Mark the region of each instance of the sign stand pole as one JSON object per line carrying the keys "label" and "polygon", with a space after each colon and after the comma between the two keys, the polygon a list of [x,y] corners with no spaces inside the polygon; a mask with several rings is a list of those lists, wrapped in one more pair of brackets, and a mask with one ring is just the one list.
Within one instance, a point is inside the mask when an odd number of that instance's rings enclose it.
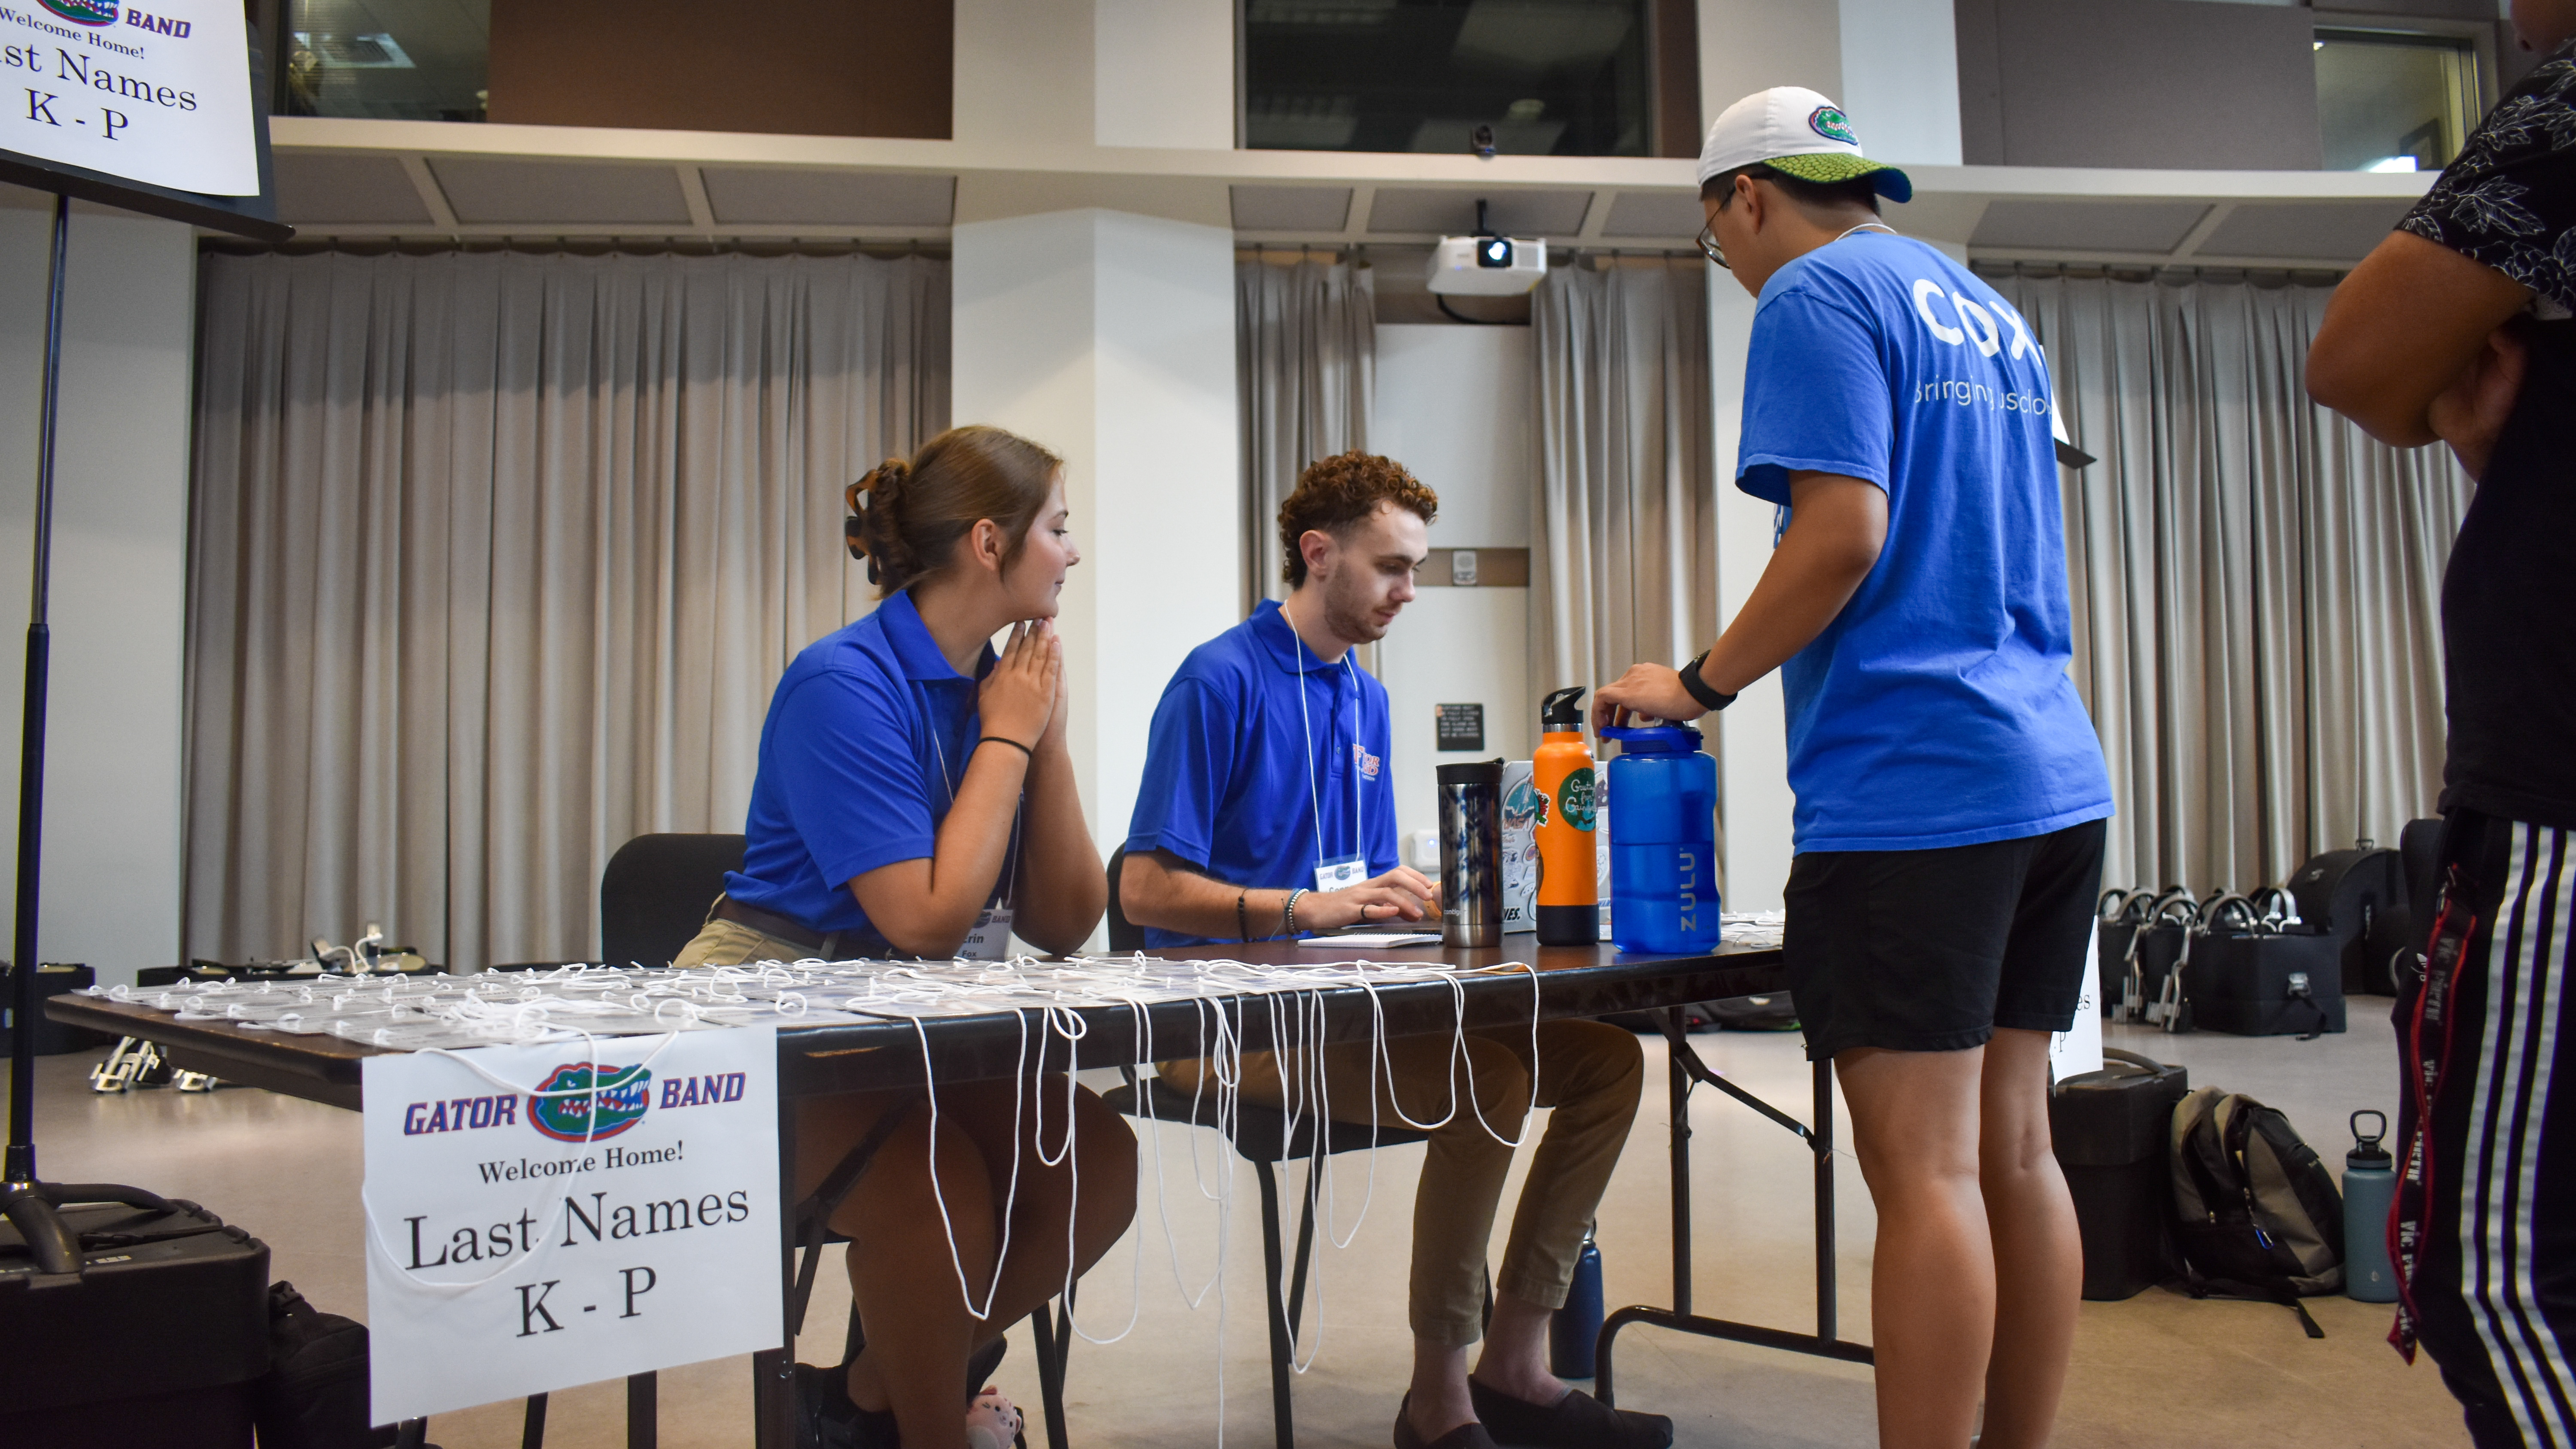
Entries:
{"label": "sign stand pole", "polygon": [[16,916],[12,962],[11,1109],[4,1184],[0,1184],[0,1202],[38,1257],[42,1272],[78,1272],[78,1246],[39,1191],[35,1175],[33,1116],[38,900],[49,639],[47,616],[53,478],[56,449],[59,375],[67,248],[69,197],[58,193],[54,208],[36,485],[31,612],[27,641],[16,884]]}
{"label": "sign stand pole", "polygon": [[78,1238],[55,1209],[65,1203],[113,1203],[166,1212],[171,1206],[159,1196],[137,1188],[108,1184],[48,1184],[37,1179],[33,1135],[34,1064],[42,806],[49,672],[48,606],[50,547],[69,214],[69,195],[55,194],[37,478],[30,624],[28,633],[22,743],[15,924],[11,982],[10,1132],[0,1183],[0,1210],[20,1233],[35,1260],[39,1284],[82,1273],[85,1261]]}

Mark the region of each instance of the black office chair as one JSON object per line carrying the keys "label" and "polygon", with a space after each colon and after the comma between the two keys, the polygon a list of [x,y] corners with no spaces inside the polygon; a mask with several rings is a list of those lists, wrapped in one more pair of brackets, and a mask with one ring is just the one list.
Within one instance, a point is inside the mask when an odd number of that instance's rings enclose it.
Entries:
{"label": "black office chair", "polygon": [[613,854],[603,871],[600,888],[603,962],[610,965],[667,966],[698,933],[724,886],[724,874],[742,868],[746,838],[740,834],[692,834],[664,833],[632,837]]}
{"label": "black office chair", "polygon": [[[1261,1199],[1275,1431],[1277,1449],[1293,1449],[1293,1342],[1300,1323],[1311,1261],[1320,1176],[1315,1169],[1326,1155],[1427,1141],[1427,1134],[1399,1127],[1329,1122],[1318,1124],[1313,1113],[1301,1114],[1292,1137],[1287,1113],[1249,1101],[1237,1101],[1229,1141],[1238,1156],[1255,1166]],[[1224,1131],[1216,1092],[1182,1093],[1155,1077],[1137,1081],[1132,1075],[1128,1084],[1103,1095],[1108,1105],[1130,1117],[1179,1122]],[[1308,1160],[1309,1169],[1290,1286],[1284,1298],[1281,1289],[1282,1235],[1278,1177],[1280,1168],[1297,1159]],[[1108,920],[1110,949],[1122,953],[1145,949],[1141,929],[1129,922],[1120,902],[1124,848],[1114,853],[1108,867]]]}
{"label": "black office chair", "polygon": [[1107,866],[1107,876],[1109,885],[1106,924],[1108,946],[1111,953],[1125,955],[1145,950],[1143,930],[1131,922],[1123,910],[1120,894],[1124,862],[1127,856],[1127,849],[1122,846],[1112,854]]}

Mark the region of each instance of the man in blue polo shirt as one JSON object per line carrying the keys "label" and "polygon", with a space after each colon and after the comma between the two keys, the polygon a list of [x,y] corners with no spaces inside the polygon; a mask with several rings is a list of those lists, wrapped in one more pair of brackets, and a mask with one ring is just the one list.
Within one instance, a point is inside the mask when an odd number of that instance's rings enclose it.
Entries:
{"label": "man in blue polo shirt", "polygon": [[1876,197],[1910,197],[1904,174],[1865,159],[1846,116],[1819,93],[1785,86],[1738,101],[1713,124],[1700,161],[1707,255],[1756,296],[1736,483],[1785,514],[1772,561],[1716,645],[1680,669],[1639,664],[1595,698],[1601,721],[1633,713],[1685,720],[1719,708],[1775,667],[1784,673],[1796,856],[1787,889],[1786,963],[1811,1058],[1834,1061],[1854,1117],[1856,1148],[1879,1212],[1872,1309],[1881,1445],[1957,1447],[1980,1429],[1987,1449],[2046,1441],[2071,1349],[2082,1262],[2070,1200],[2049,1146],[2047,1045],[2077,1007],[2111,797],[2098,742],[2069,676],[2071,625],[2047,368],[2022,318],[1963,266],[1881,222]]}
{"label": "man in blue polo shirt", "polygon": [[[1285,577],[1293,592],[1190,654],[1159,701],[1121,876],[1121,908],[1155,947],[1282,937],[1363,922],[1399,925],[1437,915],[1437,887],[1397,861],[1386,692],[1349,654],[1382,636],[1412,594],[1437,496],[1393,461],[1350,452],[1310,465],[1278,515]],[[1397,1449],[1476,1449],[1496,1443],[1571,1449],[1660,1449],[1672,1439],[1669,1419],[1608,1408],[1548,1373],[1547,1332],[1639,1102],[1643,1060],[1632,1034],[1594,1022],[1570,1021],[1527,1028],[1391,1041],[1324,1048],[1315,1063],[1247,1053],[1240,1084],[1246,1098],[1281,1106],[1322,1078],[1332,1115],[1347,1121],[1435,1121],[1416,1199],[1408,1318],[1416,1340],[1411,1384],[1393,1427]],[[1491,1328],[1481,1326],[1487,1243],[1521,1123],[1533,1105],[1554,1108],[1521,1197],[1495,1288]],[[1187,1092],[1208,1076],[1204,1061],[1163,1063],[1165,1080]],[[1457,1100],[1459,1082],[1472,1082],[1473,1108]],[[1467,1349],[1486,1338],[1471,1376]]]}

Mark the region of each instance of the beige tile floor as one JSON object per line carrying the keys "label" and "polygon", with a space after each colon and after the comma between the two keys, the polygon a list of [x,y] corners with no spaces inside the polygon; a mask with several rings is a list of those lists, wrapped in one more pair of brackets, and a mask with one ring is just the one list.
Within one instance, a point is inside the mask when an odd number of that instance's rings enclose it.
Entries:
{"label": "beige tile floor", "polygon": [[[2181,1449],[2240,1444],[2390,1449],[2467,1443],[2430,1363],[2407,1369],[2384,1343],[2387,1310],[2332,1297],[2308,1305],[2329,1336],[2309,1341],[2286,1311],[2270,1305],[2204,1302],[2155,1289],[2123,1303],[2086,1303],[2058,1443],[2070,1449]],[[1161,1192],[1148,1172],[1138,1226],[1083,1286],[1083,1327],[1104,1339],[1134,1320],[1121,1342],[1076,1345],[1070,1373],[1070,1436],[1083,1446],[1206,1446],[1224,1439],[1248,1446],[1270,1439],[1257,1206],[1249,1168],[1236,1167],[1230,1215],[1202,1193],[1190,1153],[1215,1189],[1227,1166],[1210,1135],[1165,1128]],[[356,1116],[250,1089],[94,1097],[80,1080],[86,1057],[42,1062],[41,1165],[53,1179],[121,1180],[198,1200],[272,1244],[276,1271],[328,1310],[365,1316]],[[1294,1394],[1301,1442],[1315,1447],[1384,1445],[1407,1355],[1403,1286],[1416,1147],[1379,1153],[1372,1188],[1365,1156],[1335,1163],[1336,1232],[1351,1246],[1322,1252],[1320,1332]],[[1700,1310],[1802,1330],[1813,1325],[1810,1160],[1788,1134],[1705,1088],[1693,1095],[1694,1289]],[[1870,1445],[1876,1416],[1866,1369],[1638,1328],[1621,1337],[1621,1401],[1674,1415],[1681,1445],[1750,1449]],[[2114,1041],[2189,1065],[2195,1082],[2251,1092],[2282,1108],[2330,1161],[2339,1163],[2352,1107],[2393,1108],[2394,1070],[2382,1002],[2356,1001],[2351,1033],[2314,1042],[2114,1032]],[[1669,1300],[1669,1227],[1661,1044],[1649,1040],[1650,1091],[1600,1221],[1610,1303]],[[749,1446],[747,1361],[735,1358],[662,1374],[662,1443],[677,1448]],[[1795,1035],[1696,1037],[1702,1055],[1735,1080],[1802,1115],[1808,1080]],[[1854,1162],[1839,1160],[1841,1310],[1846,1337],[1867,1338],[1872,1214]],[[624,1443],[622,1384],[557,1394],[548,1441],[561,1449],[604,1449]],[[500,1449],[518,1444],[518,1404],[437,1416],[430,1438],[448,1449]],[[848,1294],[827,1270],[799,1348],[809,1363],[836,1356]],[[1036,1386],[1025,1325],[998,1380],[1035,1412]],[[1193,1311],[1178,1280],[1211,1288]]]}

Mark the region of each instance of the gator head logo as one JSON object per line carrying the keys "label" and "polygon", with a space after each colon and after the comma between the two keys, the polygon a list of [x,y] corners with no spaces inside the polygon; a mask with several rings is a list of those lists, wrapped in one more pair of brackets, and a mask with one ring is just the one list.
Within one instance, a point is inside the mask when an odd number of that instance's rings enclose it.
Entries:
{"label": "gator head logo", "polygon": [[531,1126],[550,1139],[572,1142],[599,1141],[621,1134],[643,1119],[650,1104],[650,1074],[643,1066],[619,1067],[580,1062],[558,1066],[531,1095],[528,1117]]}
{"label": "gator head logo", "polygon": [[115,24],[119,16],[119,7],[108,0],[41,0],[47,9],[60,16],[80,24],[92,26],[107,26]]}
{"label": "gator head logo", "polygon": [[1846,115],[1838,107],[1827,105],[1815,109],[1807,120],[1810,128],[1823,138],[1857,147],[1859,143]]}

